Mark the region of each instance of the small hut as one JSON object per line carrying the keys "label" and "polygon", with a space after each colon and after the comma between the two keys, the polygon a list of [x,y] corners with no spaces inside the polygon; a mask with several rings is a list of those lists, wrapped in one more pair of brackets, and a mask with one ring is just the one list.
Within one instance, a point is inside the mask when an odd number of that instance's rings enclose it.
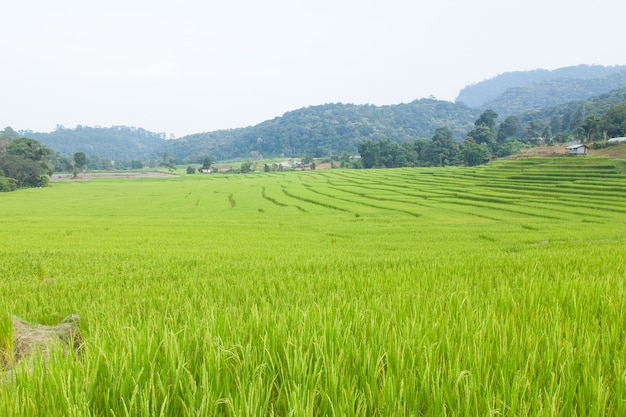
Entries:
{"label": "small hut", "polygon": [[567,147],[568,153],[568,155],[586,155],[588,150],[587,146],[583,144],[575,144]]}

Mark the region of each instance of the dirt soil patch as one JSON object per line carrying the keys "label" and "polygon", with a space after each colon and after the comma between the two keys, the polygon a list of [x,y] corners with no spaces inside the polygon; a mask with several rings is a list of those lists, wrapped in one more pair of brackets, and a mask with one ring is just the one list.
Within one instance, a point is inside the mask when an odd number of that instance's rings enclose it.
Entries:
{"label": "dirt soil patch", "polygon": [[[563,144],[552,146],[541,146],[535,147],[521,153],[504,158],[506,159],[517,159],[527,157],[551,157],[568,156],[567,145]],[[626,158],[626,143],[618,143],[618,144],[597,149],[590,147],[588,150],[588,155],[592,157],[603,157],[616,159]]]}
{"label": "dirt soil patch", "polygon": [[554,146],[540,146],[532,148],[518,154],[508,156],[503,159],[515,159],[533,157],[555,157],[564,156],[568,154],[567,145],[556,145]]}

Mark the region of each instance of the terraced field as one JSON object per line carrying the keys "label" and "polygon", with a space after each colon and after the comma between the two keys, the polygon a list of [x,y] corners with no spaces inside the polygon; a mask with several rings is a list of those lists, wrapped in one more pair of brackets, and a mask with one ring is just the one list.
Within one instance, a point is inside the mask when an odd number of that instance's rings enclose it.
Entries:
{"label": "terraced field", "polygon": [[39,359],[18,365],[0,388],[0,415],[74,416],[201,415],[263,416],[536,415],[626,415],[626,163],[598,158],[526,159],[473,168],[308,171],[238,175],[189,175],[178,178],[101,179],[54,183],[52,187],[0,194],[0,307],[0,346],[11,347],[10,316],[14,314],[30,321],[52,325],[72,313],[80,313],[85,342],[81,355],[55,355],[46,366]]}

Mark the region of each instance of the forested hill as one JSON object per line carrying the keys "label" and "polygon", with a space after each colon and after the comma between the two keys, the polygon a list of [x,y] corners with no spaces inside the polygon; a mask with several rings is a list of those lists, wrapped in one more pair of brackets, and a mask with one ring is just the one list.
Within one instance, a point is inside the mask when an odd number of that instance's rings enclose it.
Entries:
{"label": "forested hill", "polygon": [[574,100],[580,100],[626,86],[626,66],[611,66],[613,67],[580,65],[557,69],[552,71],[540,69],[529,71],[520,71],[503,73],[495,77],[464,88],[459,94],[456,100],[474,108],[491,109],[502,115],[518,114],[528,110],[547,107],[565,103]]}
{"label": "forested hill", "polygon": [[71,155],[79,151],[91,156],[96,155],[113,159],[129,160],[134,159],[144,159],[157,151],[165,142],[165,134],[155,133],[139,128],[125,126],[101,127],[88,127],[79,125],[72,129],[61,127],[50,133],[42,133],[30,131],[20,131],[20,135],[37,140],[52,149],[66,155]]}
{"label": "forested hill", "polygon": [[[50,133],[19,131],[20,136],[36,139],[48,147],[65,155],[83,152],[89,157],[96,156],[109,160],[144,160],[197,162],[208,156],[216,160],[282,157],[320,157],[337,156],[346,152],[356,155],[360,143],[385,139],[394,143],[413,142],[417,139],[431,139],[438,128],[445,127],[450,129],[456,142],[461,142],[475,126],[475,121],[487,109],[495,111],[501,122],[511,115],[519,119],[519,127],[515,137],[530,139],[573,136],[577,138],[581,131],[590,127],[588,116],[602,117],[608,108],[626,102],[623,90],[626,86],[626,67],[578,66],[551,71],[542,70],[508,73],[463,89],[456,103],[431,99],[422,99],[407,103],[383,106],[344,104],[327,104],[302,108],[250,127],[193,134],[177,139],[166,140],[165,134],[153,133],[140,128],[117,126],[108,128],[80,126],[70,129],[60,127]],[[464,100],[474,103],[475,108],[464,104]]]}
{"label": "forested hill", "polygon": [[266,157],[273,156],[299,156],[308,155],[316,157],[341,154],[345,152],[356,153],[359,143],[367,140],[388,139],[394,142],[412,141],[418,138],[430,139],[438,127],[449,127],[458,141],[464,139],[480,112],[464,105],[430,99],[421,99],[410,103],[384,106],[344,104],[327,104],[299,109],[251,127],[202,133],[186,136],[179,139],[167,142],[161,152],[166,152],[176,158],[210,155],[219,160],[246,157],[260,154]]}
{"label": "forested hill", "polygon": [[[589,119],[595,117],[601,118],[605,116],[608,111],[612,109],[615,111],[626,112],[626,86],[597,96],[590,97],[584,100],[577,100],[555,106],[540,109],[536,109],[528,111],[519,115],[518,119],[521,126],[531,125],[549,127],[552,134],[558,134],[564,132],[572,133],[581,129],[583,130],[592,128],[593,120]],[[606,125],[603,130],[608,130],[610,135],[615,136],[621,136],[623,130],[626,126],[612,128]]]}
{"label": "forested hill", "polygon": [[529,110],[548,107],[579,100],[584,100],[626,86],[626,69],[604,78],[586,80],[576,79],[555,79],[520,87],[510,89],[496,99],[487,102],[480,108],[493,110],[500,114],[508,115],[521,113]]}

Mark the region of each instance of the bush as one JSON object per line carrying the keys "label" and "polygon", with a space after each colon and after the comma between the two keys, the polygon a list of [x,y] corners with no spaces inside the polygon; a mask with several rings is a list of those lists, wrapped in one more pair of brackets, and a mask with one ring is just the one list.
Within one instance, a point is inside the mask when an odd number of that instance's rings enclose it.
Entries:
{"label": "bush", "polygon": [[602,149],[610,146],[614,146],[618,144],[617,142],[594,142],[589,145],[589,148],[594,149]]}
{"label": "bush", "polygon": [[15,179],[11,178],[4,177],[0,177],[0,192],[6,192],[13,191],[18,188],[17,187],[17,182]]}
{"label": "bush", "polygon": [[186,173],[189,174],[195,174],[196,168],[192,166],[188,166],[186,169]]}

